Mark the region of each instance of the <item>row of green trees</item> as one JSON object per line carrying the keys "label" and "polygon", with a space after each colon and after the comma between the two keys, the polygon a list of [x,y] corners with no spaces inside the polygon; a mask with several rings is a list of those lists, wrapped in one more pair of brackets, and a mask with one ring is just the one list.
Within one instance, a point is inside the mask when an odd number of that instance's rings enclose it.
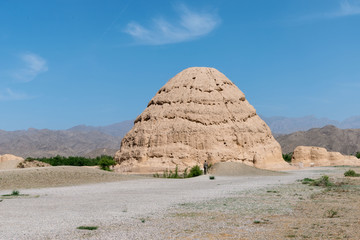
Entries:
{"label": "row of green trees", "polygon": [[112,156],[103,155],[95,158],[89,158],[78,156],[71,156],[67,157],[56,155],[58,156],[47,158],[27,158],[26,161],[31,161],[35,160],[47,163],[53,166],[62,166],[66,165],[71,166],[95,166],[99,165],[101,169],[106,170],[110,170],[110,166],[115,165],[115,162]]}

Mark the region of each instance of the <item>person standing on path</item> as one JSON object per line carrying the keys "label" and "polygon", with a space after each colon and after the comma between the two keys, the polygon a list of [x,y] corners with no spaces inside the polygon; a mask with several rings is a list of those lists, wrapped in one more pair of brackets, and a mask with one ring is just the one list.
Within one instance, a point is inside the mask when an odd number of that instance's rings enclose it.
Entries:
{"label": "person standing on path", "polygon": [[208,174],[207,173],[208,167],[208,162],[207,164],[206,159],[203,166],[204,168],[204,175]]}

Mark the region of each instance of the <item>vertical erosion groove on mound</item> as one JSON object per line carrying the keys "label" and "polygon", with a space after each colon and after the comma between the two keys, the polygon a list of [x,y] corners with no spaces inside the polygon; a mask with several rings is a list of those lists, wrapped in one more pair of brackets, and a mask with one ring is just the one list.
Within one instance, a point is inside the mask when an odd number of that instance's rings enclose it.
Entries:
{"label": "vertical erosion groove on mound", "polygon": [[244,94],[224,75],[215,69],[202,67],[195,67],[184,70],[168,81],[155,95],[141,115],[136,118],[134,126],[122,140],[120,149],[114,157],[119,164],[118,170],[124,172],[151,172],[162,171],[166,169],[174,169],[177,164],[180,170],[202,163],[207,160],[211,163],[230,161],[236,161],[260,168],[277,169],[288,167],[282,159],[280,146],[273,137],[269,128],[260,118],[253,107],[247,101]]}

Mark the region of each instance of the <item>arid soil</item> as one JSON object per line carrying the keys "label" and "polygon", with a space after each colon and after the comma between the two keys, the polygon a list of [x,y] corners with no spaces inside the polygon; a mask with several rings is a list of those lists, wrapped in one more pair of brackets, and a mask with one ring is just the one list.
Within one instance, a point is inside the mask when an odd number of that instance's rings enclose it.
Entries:
{"label": "arid soil", "polygon": [[[321,167],[287,172],[279,175],[263,175],[255,171],[256,175],[240,176],[215,176],[214,180],[209,180],[209,175],[190,179],[165,179],[147,178],[122,181],[63,187],[26,189],[18,189],[25,195],[16,197],[0,197],[0,216],[2,220],[0,227],[1,239],[277,239],[360,239],[359,217],[360,211],[360,178],[350,178],[343,175],[350,167]],[[312,186],[300,182],[306,177],[316,179],[324,175],[330,176],[330,181],[334,183],[333,187]],[[80,225],[89,226],[97,226],[98,230],[77,230]],[[0,189],[0,196],[12,191]],[[350,168],[359,173],[360,168]],[[129,180],[129,176],[118,176],[123,178]],[[78,173],[78,177],[85,176]]]}
{"label": "arid soil", "polygon": [[55,167],[48,167],[30,168],[22,169],[0,170],[0,190],[11,189],[41,188],[49,187],[70,186],[85,184],[105,182],[111,182],[118,181],[141,178],[141,176],[122,175],[87,167],[59,166]]}
{"label": "arid soil", "polygon": [[[299,181],[291,184],[279,185],[279,186],[242,192],[233,196],[199,203],[181,205],[169,212],[166,217],[170,219],[169,224],[161,226],[164,234],[175,236],[170,239],[301,239],[351,239],[356,240],[360,239],[360,177],[351,178],[345,177],[341,174],[331,174],[330,181],[334,183],[332,187],[311,186],[303,184]],[[359,172],[360,168],[351,168]]]}

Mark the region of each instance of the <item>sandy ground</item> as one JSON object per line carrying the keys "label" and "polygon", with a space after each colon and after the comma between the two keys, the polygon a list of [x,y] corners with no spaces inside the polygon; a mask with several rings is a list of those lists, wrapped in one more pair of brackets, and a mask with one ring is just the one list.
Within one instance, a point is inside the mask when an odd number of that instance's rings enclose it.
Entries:
{"label": "sandy ground", "polygon": [[[331,210],[331,206],[319,206],[328,202],[338,203],[336,200],[323,201],[334,196],[323,195],[323,189],[319,187],[310,187],[297,181],[306,177],[316,178],[324,174],[340,177],[347,168],[332,168],[313,168],[272,176],[215,176],[215,180],[210,180],[208,176],[186,179],[161,179],[153,178],[131,179],[127,176],[118,176],[125,181],[107,182],[72,186],[44,188],[18,189],[23,196],[15,197],[2,197],[0,204],[0,239],[288,239],[337,239],[330,237],[335,235],[322,236],[333,220],[337,221],[336,225],[343,233],[339,239],[360,239],[357,231],[348,229],[355,225],[359,226],[358,213],[360,204],[358,192],[334,193],[339,200],[352,199],[340,208],[332,207],[339,212],[337,217],[331,218],[326,217],[326,211]],[[98,226],[97,231],[78,230],[77,227],[84,226]],[[316,215],[311,217],[314,208],[321,212],[320,216]],[[0,191],[0,195],[11,193],[9,189]],[[311,231],[319,234],[311,236]]]}
{"label": "sandy ground", "polygon": [[11,189],[38,188],[65,186],[69,186],[93,183],[118,181],[141,178],[141,176],[122,175],[110,172],[100,170],[89,167],[58,166],[56,167],[50,167],[30,168],[22,169],[0,170],[0,190]]}

